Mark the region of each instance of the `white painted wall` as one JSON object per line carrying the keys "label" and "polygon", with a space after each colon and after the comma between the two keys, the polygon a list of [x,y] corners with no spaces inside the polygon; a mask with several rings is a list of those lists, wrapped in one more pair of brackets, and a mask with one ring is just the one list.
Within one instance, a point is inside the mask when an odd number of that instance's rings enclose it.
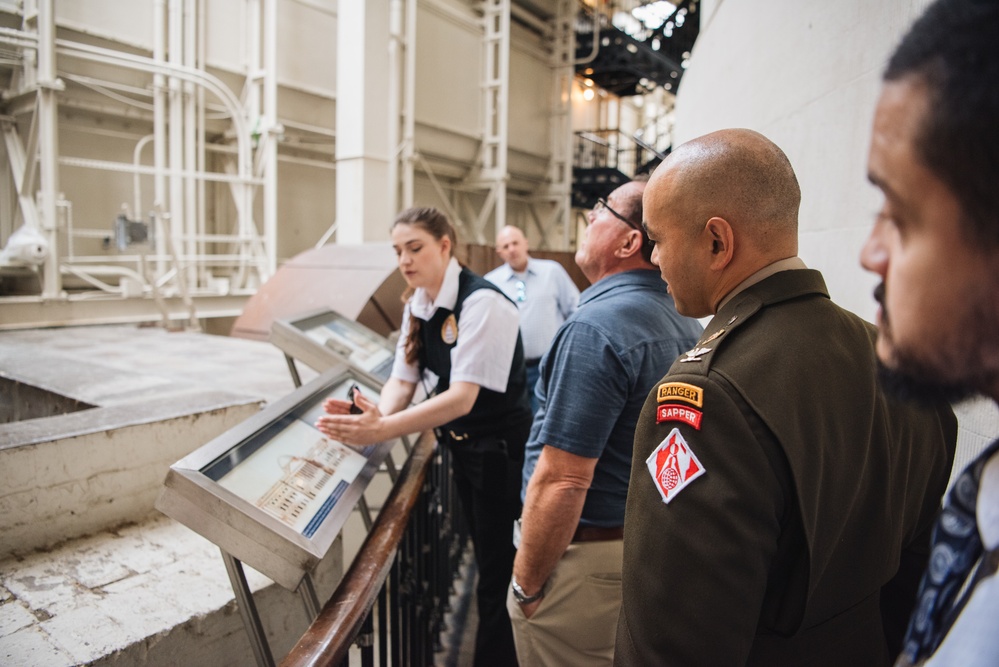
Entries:
{"label": "white painted wall", "polygon": [[[800,216],[800,255],[809,266],[822,270],[834,301],[872,321],[876,306],[871,294],[878,280],[859,266],[859,253],[880,203],[880,194],[866,181],[866,161],[871,125],[883,68],[898,40],[929,0],[840,0],[707,0],[701,4],[702,29],[678,92],[676,107],[676,143],[727,127],[747,127],[765,134],[785,150],[795,169],[803,192]],[[999,432],[999,413],[986,401],[959,406],[960,428],[958,466]]]}
{"label": "white painted wall", "polygon": [[724,127],[746,127],[762,132],[783,148],[794,166],[802,188],[801,225],[801,257],[811,266],[823,271],[834,300],[870,320],[876,308],[870,295],[876,280],[860,269],[857,256],[879,202],[879,194],[866,181],[866,157],[870,126],[884,63],[905,28],[926,4],[925,0],[848,0],[832,3],[821,0],[723,0],[703,7],[701,32],[677,96],[677,143]]}

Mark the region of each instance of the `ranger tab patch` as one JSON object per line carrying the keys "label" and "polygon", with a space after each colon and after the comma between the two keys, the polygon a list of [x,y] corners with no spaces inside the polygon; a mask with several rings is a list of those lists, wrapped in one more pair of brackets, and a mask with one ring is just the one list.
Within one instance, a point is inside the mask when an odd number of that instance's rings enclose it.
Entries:
{"label": "ranger tab patch", "polygon": [[683,401],[691,404],[697,407],[703,407],[703,392],[702,388],[687,383],[679,382],[669,382],[659,385],[657,393],[657,402],[662,403],[666,401],[677,400]]}
{"label": "ranger tab patch", "polygon": [[701,411],[684,406],[673,404],[664,404],[658,406],[656,416],[656,422],[661,423],[665,421],[677,421],[686,423],[699,431],[703,414]]}
{"label": "ranger tab patch", "polygon": [[646,462],[655,486],[666,505],[682,490],[694,480],[706,472],[704,467],[690,449],[689,445],[680,433],[678,428],[674,428],[670,433],[649,456]]}

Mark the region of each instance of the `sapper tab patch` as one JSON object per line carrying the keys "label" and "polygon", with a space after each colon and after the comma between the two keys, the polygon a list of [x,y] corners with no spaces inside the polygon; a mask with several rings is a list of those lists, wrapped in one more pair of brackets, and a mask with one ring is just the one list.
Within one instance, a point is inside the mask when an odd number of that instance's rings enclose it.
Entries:
{"label": "sapper tab patch", "polygon": [[670,433],[649,456],[646,462],[655,486],[661,495],[663,502],[667,504],[683,489],[698,477],[705,474],[706,470],[691,450],[678,428],[674,428]]}
{"label": "sapper tab patch", "polygon": [[656,416],[656,422],[661,423],[665,421],[677,421],[686,423],[699,431],[703,414],[701,411],[684,406],[673,404],[664,404],[658,406]]}
{"label": "sapper tab patch", "polygon": [[657,395],[657,402],[661,403],[672,400],[678,400],[686,402],[698,407],[703,407],[703,392],[702,388],[687,383],[679,382],[668,382],[659,385]]}

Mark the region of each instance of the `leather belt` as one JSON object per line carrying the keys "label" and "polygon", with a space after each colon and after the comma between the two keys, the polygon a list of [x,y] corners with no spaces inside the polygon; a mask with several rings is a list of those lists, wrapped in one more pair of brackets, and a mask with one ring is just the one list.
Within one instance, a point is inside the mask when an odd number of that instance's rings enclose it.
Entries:
{"label": "leather belt", "polygon": [[590,526],[578,525],[575,531],[572,540],[573,543],[584,542],[611,541],[623,539],[623,526],[609,527]]}

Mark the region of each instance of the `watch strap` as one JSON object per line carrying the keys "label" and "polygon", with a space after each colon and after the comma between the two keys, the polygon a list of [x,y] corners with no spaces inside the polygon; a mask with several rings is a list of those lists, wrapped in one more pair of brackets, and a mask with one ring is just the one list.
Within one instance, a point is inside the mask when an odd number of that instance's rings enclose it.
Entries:
{"label": "watch strap", "polygon": [[511,587],[515,598],[519,604],[528,604],[536,601],[544,597],[544,586],[536,593],[532,595],[527,595],[517,582],[515,577],[511,577]]}

